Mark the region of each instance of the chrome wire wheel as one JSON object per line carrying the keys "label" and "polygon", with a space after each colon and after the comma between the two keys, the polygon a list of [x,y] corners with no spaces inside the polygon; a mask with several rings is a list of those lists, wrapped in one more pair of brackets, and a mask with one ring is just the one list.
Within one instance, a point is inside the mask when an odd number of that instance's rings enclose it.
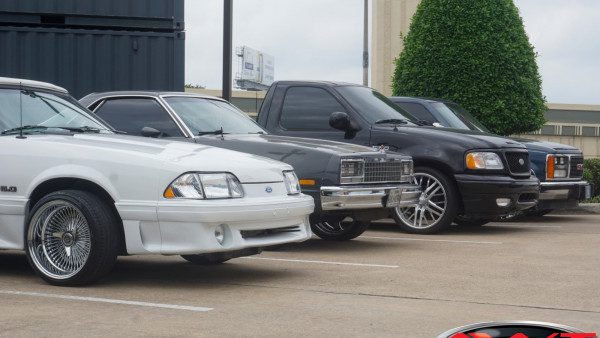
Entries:
{"label": "chrome wire wheel", "polygon": [[331,217],[323,219],[313,223],[312,225],[317,228],[324,233],[331,234],[333,235],[345,232],[348,228],[352,227],[352,222],[344,222],[344,217],[338,218]]}
{"label": "chrome wire wheel", "polygon": [[85,265],[90,255],[91,249],[91,234],[88,222],[81,210],[71,203],[64,200],[55,200],[42,205],[31,218],[27,236],[29,254],[37,268],[46,276],[56,279],[67,279],[77,274]]}
{"label": "chrome wire wheel", "polygon": [[414,183],[421,186],[422,191],[418,203],[408,207],[397,207],[395,211],[400,220],[407,226],[416,229],[426,229],[434,226],[439,223],[446,212],[447,206],[447,193],[440,181],[430,174],[424,173],[415,173],[414,178]]}

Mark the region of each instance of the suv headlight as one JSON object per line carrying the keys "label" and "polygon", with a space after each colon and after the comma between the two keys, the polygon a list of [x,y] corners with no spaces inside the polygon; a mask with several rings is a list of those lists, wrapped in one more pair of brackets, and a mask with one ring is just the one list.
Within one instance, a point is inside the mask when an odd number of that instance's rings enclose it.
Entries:
{"label": "suv headlight", "polygon": [[294,171],[283,171],[284,181],[287,191],[289,195],[295,195],[300,194],[301,190],[299,181]]}
{"label": "suv headlight", "polygon": [[187,173],[180,176],[169,185],[164,192],[163,196],[168,199],[174,199],[178,198],[185,199],[213,199],[236,198],[240,198],[244,196],[243,188],[237,177],[229,173]]}
{"label": "suv headlight", "polygon": [[493,152],[471,152],[466,155],[466,165],[468,169],[472,169],[476,170],[480,169],[495,170],[501,170],[504,168],[503,164],[499,155]]}
{"label": "suv headlight", "polygon": [[364,171],[365,163],[364,159],[341,159],[340,176],[340,183],[359,183],[363,182],[364,178]]}
{"label": "suv headlight", "polygon": [[547,155],[546,164],[546,179],[568,178],[569,160],[568,156],[554,155]]}

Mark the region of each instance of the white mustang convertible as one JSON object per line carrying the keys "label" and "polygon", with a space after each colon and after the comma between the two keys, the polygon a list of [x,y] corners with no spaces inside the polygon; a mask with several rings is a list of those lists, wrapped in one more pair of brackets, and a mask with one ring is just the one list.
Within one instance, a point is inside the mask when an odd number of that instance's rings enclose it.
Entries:
{"label": "white mustang convertible", "polygon": [[308,218],[314,207],[312,198],[301,193],[293,168],[286,164],[257,156],[196,144],[137,138],[116,134],[101,121],[84,109],[63,89],[50,84],[18,79],[0,78],[0,249],[25,249],[30,264],[41,277],[53,285],[81,285],[96,281],[111,269],[118,255],[133,254],[179,255],[191,262],[201,264],[216,264],[235,257],[259,253],[263,247],[307,240],[311,236]]}

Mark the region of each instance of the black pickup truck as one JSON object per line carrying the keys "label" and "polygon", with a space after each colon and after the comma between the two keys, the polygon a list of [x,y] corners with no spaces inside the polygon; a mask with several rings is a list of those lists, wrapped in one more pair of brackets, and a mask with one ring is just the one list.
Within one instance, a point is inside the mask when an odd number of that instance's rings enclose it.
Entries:
{"label": "black pickup truck", "polygon": [[382,94],[370,88],[353,84],[319,81],[278,81],[271,86],[259,111],[258,123],[272,134],[348,142],[412,155],[415,166],[415,182],[423,188],[418,204],[396,208],[394,215],[397,224],[406,231],[416,233],[434,233],[446,228],[454,222],[460,225],[482,225],[498,217],[535,206],[539,195],[539,181],[531,175],[528,152],[523,145],[512,140],[474,131],[444,130],[433,127],[423,126]]}

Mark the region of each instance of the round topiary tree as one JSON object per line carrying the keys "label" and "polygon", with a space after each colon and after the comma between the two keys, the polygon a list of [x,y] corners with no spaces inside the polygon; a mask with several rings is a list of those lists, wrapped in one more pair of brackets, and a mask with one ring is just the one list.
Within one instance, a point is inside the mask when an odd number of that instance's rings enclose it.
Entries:
{"label": "round topiary tree", "polygon": [[536,54],[528,40],[519,12],[512,0],[479,0],[475,1],[453,0],[422,0],[412,20],[408,34],[404,38],[404,49],[396,60],[396,65],[392,86],[394,95],[431,97],[452,100],[462,105],[496,134],[507,135],[538,130],[544,123],[545,99],[541,92],[541,80],[536,62]]}

